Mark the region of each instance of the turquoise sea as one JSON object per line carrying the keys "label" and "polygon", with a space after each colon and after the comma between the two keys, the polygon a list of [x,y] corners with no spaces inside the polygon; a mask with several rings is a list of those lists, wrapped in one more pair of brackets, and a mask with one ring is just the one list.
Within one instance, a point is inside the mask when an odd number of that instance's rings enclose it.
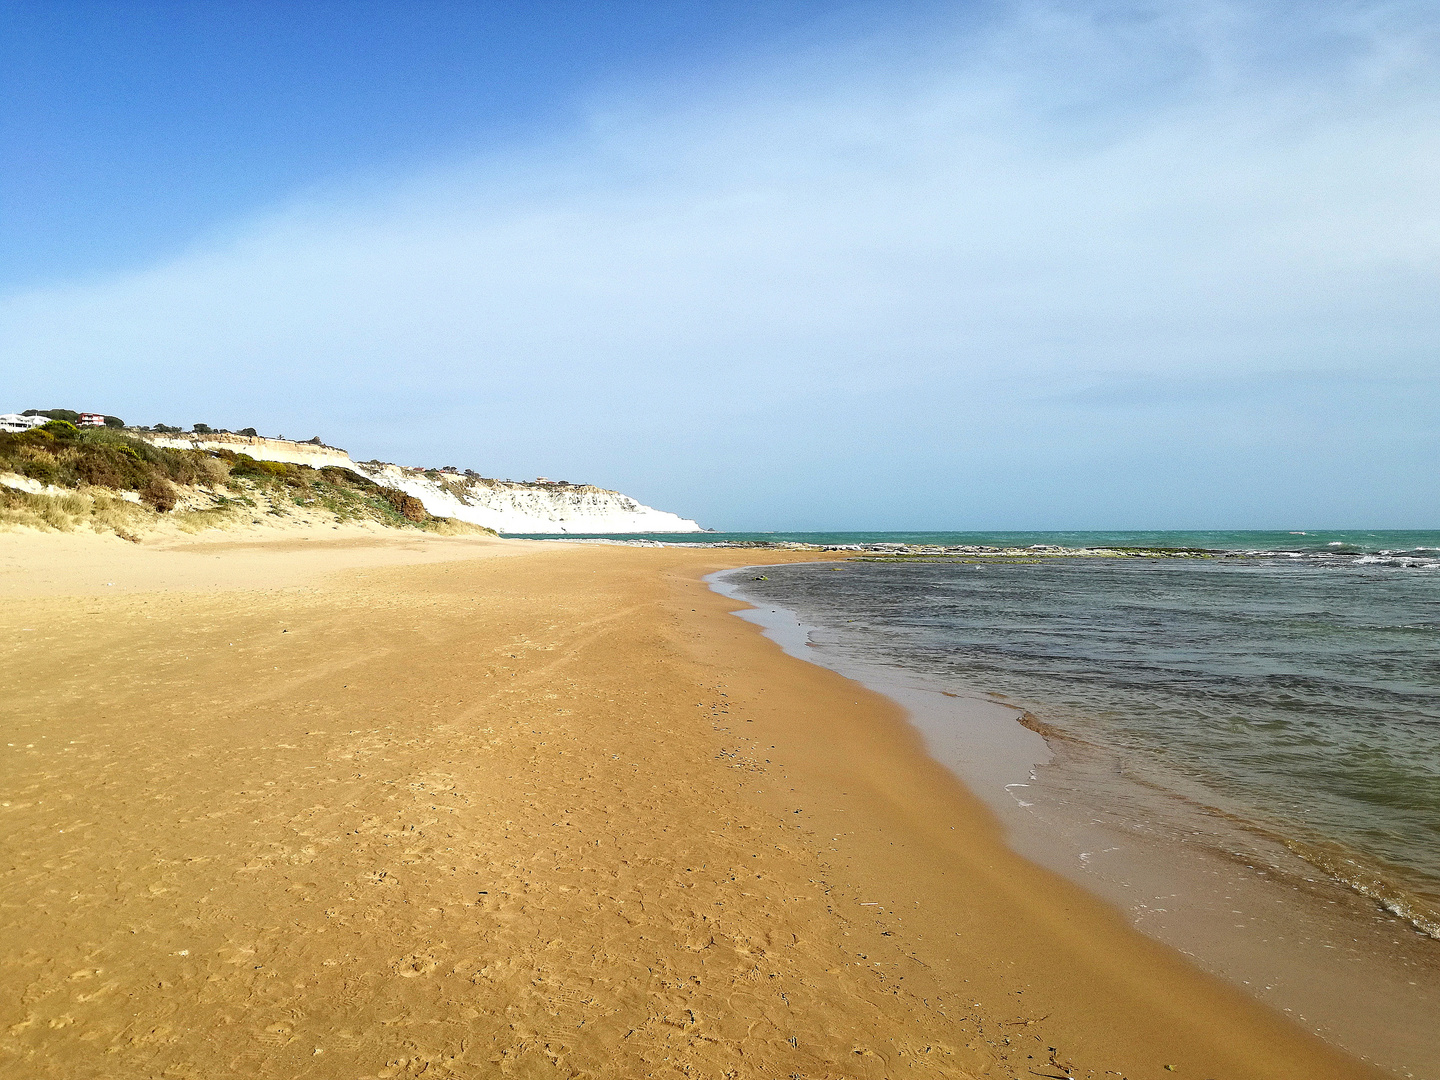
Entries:
{"label": "turquoise sea", "polygon": [[[1221,551],[1264,551],[1322,553],[1413,553],[1428,557],[1440,557],[1440,530],[1317,530],[1249,531],[1198,530],[1192,531],[1006,531],[922,532],[712,532],[673,534],[593,534],[601,538],[623,540],[646,540],[680,544],[770,544],[801,543],[823,545],[890,543],[914,545],[1024,547],[1043,545],[1074,547],[1200,548]],[[520,538],[553,539],[575,538],[566,534],[511,534]]]}

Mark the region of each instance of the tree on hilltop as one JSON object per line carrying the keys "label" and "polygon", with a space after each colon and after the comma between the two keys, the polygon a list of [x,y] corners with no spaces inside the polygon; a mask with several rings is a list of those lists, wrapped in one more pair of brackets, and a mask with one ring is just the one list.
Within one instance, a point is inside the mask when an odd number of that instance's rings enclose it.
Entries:
{"label": "tree on hilltop", "polygon": [[78,424],[80,417],[80,413],[74,410],[62,409],[39,410],[35,409],[26,409],[22,415],[33,416],[44,416],[52,420],[62,420],[74,424]]}

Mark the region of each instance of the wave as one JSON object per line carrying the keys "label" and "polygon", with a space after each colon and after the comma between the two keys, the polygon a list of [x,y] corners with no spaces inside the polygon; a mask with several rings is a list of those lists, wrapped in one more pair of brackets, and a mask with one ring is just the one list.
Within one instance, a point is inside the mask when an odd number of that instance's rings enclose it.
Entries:
{"label": "wave", "polygon": [[1333,842],[1302,841],[1292,838],[1282,838],[1282,843],[1293,853],[1321,870],[1333,879],[1376,902],[1392,914],[1407,921],[1418,931],[1440,941],[1440,897],[1431,898],[1420,887],[1407,881],[1399,868],[1382,864],[1377,860]]}

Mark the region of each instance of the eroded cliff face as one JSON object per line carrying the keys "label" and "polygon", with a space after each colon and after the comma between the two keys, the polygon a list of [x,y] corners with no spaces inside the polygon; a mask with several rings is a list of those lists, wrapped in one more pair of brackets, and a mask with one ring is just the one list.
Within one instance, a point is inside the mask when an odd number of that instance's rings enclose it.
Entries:
{"label": "eroded cliff face", "polygon": [[590,485],[550,484],[527,484],[450,474],[422,473],[392,465],[358,464],[352,466],[378,483],[398,488],[422,500],[430,514],[476,523],[503,533],[535,533],[700,532],[702,528],[694,521],[643,505],[623,494]]}
{"label": "eroded cliff face", "polygon": [[190,435],[178,434],[158,434],[147,432],[128,432],[133,436],[145,439],[154,445],[180,449],[215,451],[223,449],[236,453],[245,453],[256,459],[306,465],[317,468],[329,465],[355,469],[355,464],[346,451],[328,446],[233,434]]}
{"label": "eroded cliff face", "polygon": [[433,516],[454,518],[506,533],[586,533],[649,532],[683,533],[703,531],[695,521],[643,505],[622,493],[588,485],[553,483],[520,483],[436,472],[427,473],[391,464],[353,461],[346,451],[328,446],[230,434],[192,435],[133,432],[158,446],[209,451],[228,450],[258,459],[319,467],[336,466],[353,470],[385,486],[398,489],[419,499]]}

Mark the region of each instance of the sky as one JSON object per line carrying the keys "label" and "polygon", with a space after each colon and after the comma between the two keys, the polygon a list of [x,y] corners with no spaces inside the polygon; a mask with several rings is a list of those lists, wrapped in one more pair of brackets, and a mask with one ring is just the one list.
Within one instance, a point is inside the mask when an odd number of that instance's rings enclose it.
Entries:
{"label": "sky", "polygon": [[1440,528],[1440,9],[1430,2],[781,2],[300,2],[0,3],[0,410],[61,407],[108,412],[133,423],[246,427],[343,446],[356,457],[597,483],[719,529]]}

